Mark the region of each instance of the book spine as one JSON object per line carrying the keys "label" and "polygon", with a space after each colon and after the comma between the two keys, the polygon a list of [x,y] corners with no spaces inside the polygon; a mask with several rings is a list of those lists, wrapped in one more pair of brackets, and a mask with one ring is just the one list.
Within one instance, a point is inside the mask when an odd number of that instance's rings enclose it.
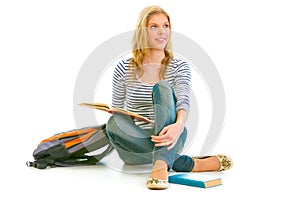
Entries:
{"label": "book spine", "polygon": [[169,181],[171,183],[175,183],[185,185],[197,187],[206,188],[205,184],[203,182],[194,180],[187,180],[185,179],[179,180],[170,178]]}

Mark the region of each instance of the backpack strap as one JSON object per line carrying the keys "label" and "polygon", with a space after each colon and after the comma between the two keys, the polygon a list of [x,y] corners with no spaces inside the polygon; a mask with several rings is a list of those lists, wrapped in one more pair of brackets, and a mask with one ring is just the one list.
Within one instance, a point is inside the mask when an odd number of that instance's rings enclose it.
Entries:
{"label": "backpack strap", "polygon": [[31,161],[27,161],[26,164],[28,167],[32,167],[40,169],[45,169],[49,166],[52,167],[56,166],[54,164],[54,160],[52,159],[38,159],[40,160],[36,160],[32,162]]}
{"label": "backpack strap", "polygon": [[108,144],[108,145],[105,150],[101,153],[96,155],[92,155],[88,156],[89,155],[85,155],[78,157],[71,157],[63,161],[55,161],[49,166],[54,167],[64,167],[79,166],[94,165],[102,159],[111,152],[114,148],[111,144]]}
{"label": "backpack strap", "polygon": [[52,168],[55,167],[62,167],[81,166],[94,165],[102,159],[111,152],[114,148],[111,144],[108,144],[107,148],[101,153],[96,155],[92,155],[88,156],[88,155],[77,157],[71,157],[67,159],[62,161],[58,161],[50,158],[41,159],[33,161],[34,162],[28,161],[27,160],[26,164],[28,167],[32,167],[40,169],[44,169],[48,167],[48,166]]}

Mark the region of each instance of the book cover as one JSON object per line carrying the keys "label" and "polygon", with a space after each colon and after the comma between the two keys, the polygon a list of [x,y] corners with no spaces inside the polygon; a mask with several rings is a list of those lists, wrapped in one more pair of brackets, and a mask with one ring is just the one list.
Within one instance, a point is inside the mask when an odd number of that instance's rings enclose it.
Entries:
{"label": "book cover", "polygon": [[169,182],[171,183],[180,184],[184,185],[197,187],[204,188],[208,188],[216,186],[222,185],[222,179],[219,177],[211,176],[206,174],[191,172],[189,173],[178,173],[169,175]]}
{"label": "book cover", "polygon": [[109,105],[108,105],[104,103],[82,103],[78,105],[85,106],[96,109],[104,111],[112,114],[114,113],[118,113],[127,115],[131,116],[134,120],[140,120],[144,121],[148,123],[153,123],[153,121],[143,116],[133,112],[131,112],[122,108],[110,108]]}

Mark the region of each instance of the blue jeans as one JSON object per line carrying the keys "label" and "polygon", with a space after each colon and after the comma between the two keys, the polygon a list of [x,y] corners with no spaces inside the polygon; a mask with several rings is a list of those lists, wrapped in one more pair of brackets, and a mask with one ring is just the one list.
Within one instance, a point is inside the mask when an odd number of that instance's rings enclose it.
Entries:
{"label": "blue jeans", "polygon": [[153,86],[152,97],[155,113],[155,123],[153,129],[143,129],[136,125],[132,119],[128,116],[120,114],[113,114],[108,121],[106,127],[107,136],[114,147],[125,164],[132,165],[148,164],[153,163],[157,160],[164,160],[168,165],[168,169],[173,169],[174,171],[189,172],[193,169],[194,163],[193,159],[191,157],[184,155],[180,155],[178,152],[183,148],[187,135],[187,131],[185,127],[176,144],[171,150],[167,150],[167,147],[155,147],[154,143],[151,140],[151,135],[158,135],[164,127],[173,123],[176,121],[176,99],[174,91],[170,84],[165,81],[160,81]]}

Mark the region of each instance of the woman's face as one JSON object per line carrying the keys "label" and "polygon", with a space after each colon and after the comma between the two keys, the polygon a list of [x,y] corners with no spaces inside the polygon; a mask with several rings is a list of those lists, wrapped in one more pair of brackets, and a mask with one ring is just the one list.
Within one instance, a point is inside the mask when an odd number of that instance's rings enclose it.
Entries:
{"label": "woman's face", "polygon": [[154,14],[149,18],[147,26],[147,30],[149,46],[150,48],[159,49],[164,49],[167,43],[168,43],[170,31],[168,18],[163,14]]}

